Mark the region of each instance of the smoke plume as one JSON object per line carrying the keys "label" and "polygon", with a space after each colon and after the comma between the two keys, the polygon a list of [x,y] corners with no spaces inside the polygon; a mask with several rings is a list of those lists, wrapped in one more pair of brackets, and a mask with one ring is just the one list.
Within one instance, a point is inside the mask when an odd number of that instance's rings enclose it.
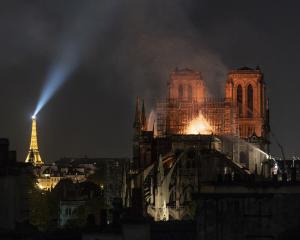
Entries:
{"label": "smoke plume", "polygon": [[[200,13],[194,11],[195,7],[201,8],[203,4],[195,0],[151,0],[102,0],[69,0],[64,1],[58,0],[47,1],[33,0],[24,2],[8,0],[5,9],[0,9],[0,26],[3,32],[1,42],[3,47],[0,56],[0,64],[6,70],[1,72],[1,78],[10,80],[14,87],[7,92],[15,92],[22,103],[22,108],[18,105],[18,115],[10,118],[15,119],[23,119],[34,107],[36,98],[40,96],[38,110],[51,99],[46,111],[39,115],[41,153],[51,162],[62,156],[88,154],[95,156],[130,155],[131,133],[135,97],[139,96],[145,100],[147,110],[154,108],[157,99],[165,97],[169,73],[176,68],[192,68],[202,72],[211,94],[223,94],[222,84],[225,78],[226,68],[219,56],[210,45],[206,33],[192,18]],[[30,123],[20,121],[20,129],[24,129],[22,133],[16,133],[17,139],[24,139],[17,144],[21,157],[26,154],[27,142]],[[116,140],[115,135],[119,136]]]}

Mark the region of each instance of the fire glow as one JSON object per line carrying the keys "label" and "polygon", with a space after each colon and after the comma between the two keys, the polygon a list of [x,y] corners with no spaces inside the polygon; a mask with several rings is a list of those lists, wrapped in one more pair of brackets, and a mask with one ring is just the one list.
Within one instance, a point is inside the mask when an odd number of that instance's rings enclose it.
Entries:
{"label": "fire glow", "polygon": [[200,134],[207,135],[213,133],[212,128],[208,122],[201,113],[200,113],[198,117],[192,120],[188,125],[186,129],[186,134],[190,134],[195,135]]}

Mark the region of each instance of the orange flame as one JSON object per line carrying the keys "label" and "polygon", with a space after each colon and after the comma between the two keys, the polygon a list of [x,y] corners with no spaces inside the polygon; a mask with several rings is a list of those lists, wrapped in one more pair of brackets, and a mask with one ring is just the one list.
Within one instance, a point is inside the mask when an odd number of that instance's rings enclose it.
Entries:
{"label": "orange flame", "polygon": [[186,129],[186,134],[191,134],[195,135],[200,134],[207,135],[213,133],[212,128],[205,118],[204,118],[202,114],[200,113],[198,117],[192,120],[188,125]]}

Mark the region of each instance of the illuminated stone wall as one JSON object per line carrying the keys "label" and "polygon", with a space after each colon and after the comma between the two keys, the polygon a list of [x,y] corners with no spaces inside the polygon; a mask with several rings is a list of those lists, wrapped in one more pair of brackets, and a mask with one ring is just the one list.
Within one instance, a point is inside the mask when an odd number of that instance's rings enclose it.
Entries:
{"label": "illuminated stone wall", "polygon": [[205,85],[200,72],[197,72],[193,70],[189,69],[185,69],[179,70],[177,69],[170,74],[169,87],[168,92],[169,90],[169,99],[179,99],[183,101],[192,101],[201,102],[206,95],[205,90]]}
{"label": "illuminated stone wall", "polygon": [[226,98],[231,100],[233,106],[237,108],[237,114],[238,128],[239,134],[242,138],[246,138],[251,136],[255,133],[256,136],[260,137],[264,136],[264,128],[266,113],[266,105],[265,86],[263,80],[263,74],[259,69],[255,70],[246,68],[242,68],[237,70],[233,70],[229,72],[228,77],[226,84]]}

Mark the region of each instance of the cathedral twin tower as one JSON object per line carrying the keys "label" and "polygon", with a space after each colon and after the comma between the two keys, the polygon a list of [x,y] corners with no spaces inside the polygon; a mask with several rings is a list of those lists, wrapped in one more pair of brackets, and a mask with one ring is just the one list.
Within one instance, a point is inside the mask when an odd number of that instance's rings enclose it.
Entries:
{"label": "cathedral twin tower", "polygon": [[203,78],[201,73],[190,69],[177,69],[170,74],[170,78],[168,84],[168,92],[167,101],[160,102],[157,106],[158,117],[157,122],[158,135],[179,134],[185,134],[185,130],[188,124],[201,113],[211,126],[215,135],[233,135],[238,136],[243,139],[248,139],[252,137],[260,139],[264,143],[268,137],[269,127],[268,105],[266,97],[264,80],[262,71],[258,68],[254,69],[243,67],[238,69],[229,71],[226,82],[225,89],[225,98],[216,98],[208,96]]}

